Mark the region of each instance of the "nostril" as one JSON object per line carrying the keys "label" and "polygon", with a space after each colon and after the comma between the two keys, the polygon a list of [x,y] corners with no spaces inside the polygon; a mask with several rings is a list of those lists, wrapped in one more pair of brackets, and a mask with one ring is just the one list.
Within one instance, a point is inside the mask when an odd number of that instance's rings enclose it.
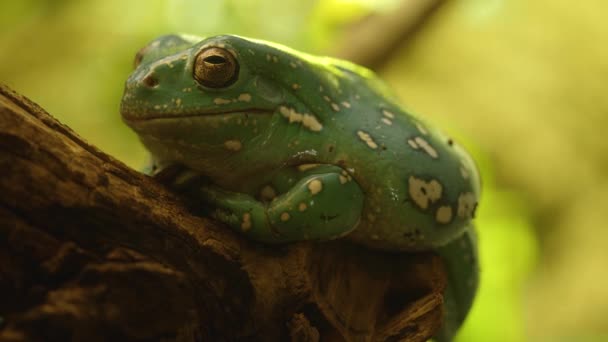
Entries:
{"label": "nostril", "polygon": [[157,78],[150,74],[143,79],[143,84],[148,87],[153,88],[151,87],[156,87],[158,84],[159,83]]}

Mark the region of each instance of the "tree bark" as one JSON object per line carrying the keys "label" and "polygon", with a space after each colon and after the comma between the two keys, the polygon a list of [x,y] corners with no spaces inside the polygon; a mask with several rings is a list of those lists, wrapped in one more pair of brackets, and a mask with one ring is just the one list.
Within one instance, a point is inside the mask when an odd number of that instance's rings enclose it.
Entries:
{"label": "tree bark", "polygon": [[442,263],[434,253],[392,254],[368,251],[345,241],[267,246],[249,241],[207,218],[194,216],[189,209],[193,204],[171,192],[153,179],[137,172],[85,142],[76,134],[26,98],[0,84],[0,340],[14,341],[61,340],[101,341],[105,340],[254,341],[325,341],[358,340],[424,341],[431,337],[441,324],[443,292],[446,280]]}

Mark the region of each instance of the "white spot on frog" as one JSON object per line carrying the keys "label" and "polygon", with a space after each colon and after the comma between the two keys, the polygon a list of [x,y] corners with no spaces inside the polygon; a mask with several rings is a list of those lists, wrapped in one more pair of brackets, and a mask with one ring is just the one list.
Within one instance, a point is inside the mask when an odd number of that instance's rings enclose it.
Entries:
{"label": "white spot on frog", "polygon": [[327,96],[323,96],[323,99],[327,102],[331,102],[331,99]]}
{"label": "white spot on frog", "polygon": [[289,123],[302,123],[302,125],[312,131],[318,132],[322,130],[323,126],[314,115],[309,114],[305,113],[297,113],[294,109],[282,106],[278,108],[282,115],[289,120]]}
{"label": "white spot on frog", "polygon": [[392,126],[392,121],[390,119],[386,118],[382,118],[381,121],[385,124],[390,126],[391,124]]}
{"label": "white spot on frog", "polygon": [[351,104],[349,102],[345,101],[341,102],[342,106],[346,108],[351,108]]}
{"label": "white spot on frog", "polygon": [[238,140],[234,139],[236,140],[228,140],[224,142],[224,147],[228,150],[233,151],[237,151],[241,150],[242,147],[242,143]]}
{"label": "white spot on frog", "polygon": [[321,180],[317,179],[312,179],[308,184],[308,188],[312,195],[315,195],[322,191],[322,184]]}
{"label": "white spot on frog", "polygon": [[432,180],[428,182],[413,176],[410,176],[408,182],[408,191],[411,198],[419,207],[423,209],[428,209],[429,203],[433,203],[440,199],[442,195],[442,185],[436,180]]}
{"label": "white spot on frog", "polygon": [[341,173],[339,176],[340,183],[343,184],[352,180],[352,178],[350,174],[344,170],[343,169]]}
{"label": "white spot on frog", "polygon": [[442,224],[446,224],[450,222],[452,220],[453,212],[451,206],[442,206],[437,209],[436,214],[436,221]]}
{"label": "white spot on frog", "polygon": [[409,140],[407,141],[410,146],[411,147],[416,150],[419,148],[419,147],[415,141],[411,139],[407,139]]}
{"label": "white spot on frog", "polygon": [[339,108],[338,104],[332,102],[331,105],[332,109],[337,112],[340,110],[340,106]]}
{"label": "white spot on frog", "polygon": [[272,59],[274,63],[278,63],[278,61],[279,61],[277,56],[272,56]]}
{"label": "white spot on frog", "polygon": [[292,89],[296,90],[301,88],[302,87],[298,84],[297,83],[293,83],[292,85]]}
{"label": "white spot on frog", "polygon": [[470,192],[466,192],[459,195],[458,202],[458,216],[461,218],[472,218],[476,205],[476,199],[474,194]]}
{"label": "white spot on frog", "polygon": [[287,212],[283,212],[280,216],[281,221],[285,222],[289,220],[290,218],[290,214]]}
{"label": "white spot on frog", "polygon": [[305,211],[307,208],[307,207],[306,203],[302,202],[298,205],[298,210],[301,212]]}
{"label": "white spot on frog", "polygon": [[182,103],[182,99],[181,98],[177,98],[175,101],[175,105],[178,107],[180,107]]}
{"label": "white spot on frog", "polygon": [[463,164],[460,168],[460,172],[463,179],[465,179],[465,180],[469,178],[469,173],[466,168],[465,168]]}
{"label": "white spot on frog", "polygon": [[[424,139],[421,137],[415,137],[414,140],[415,144],[420,148],[426,152],[427,154],[433,158],[438,158],[438,154],[436,150]],[[408,143],[409,143],[411,147],[412,145],[409,140]]]}
{"label": "white spot on frog", "polygon": [[340,184],[344,184],[353,180],[353,178],[349,173],[344,170],[343,169],[341,173],[340,171],[339,180],[340,178]]}
{"label": "white spot on frog", "polygon": [[242,219],[241,225],[241,229],[245,232],[251,229],[252,225],[251,218],[251,214],[249,213],[244,213]]}
{"label": "white spot on frog", "polygon": [[395,117],[393,113],[385,109],[383,109],[382,112],[383,115],[390,119],[394,119],[394,117]]}
{"label": "white spot on frog", "polygon": [[231,100],[222,98],[214,98],[213,102],[215,103],[213,104],[219,105],[228,104],[232,102]]}
{"label": "white spot on frog", "polygon": [[292,68],[296,69],[294,68],[297,68],[297,64],[293,62],[290,62],[289,64]]}
{"label": "white spot on frog", "polygon": [[321,164],[312,163],[310,164],[302,164],[297,167],[297,169],[301,172],[306,171],[317,167]]}
{"label": "white spot on frog", "polygon": [[416,123],[416,126],[418,130],[419,130],[421,134],[426,135],[428,134],[428,132],[424,126],[423,127],[421,123]]}
{"label": "white spot on frog", "polygon": [[250,102],[252,98],[252,96],[248,93],[243,93],[238,96],[237,100],[243,102]]}
{"label": "white spot on frog", "polygon": [[366,143],[369,147],[373,149],[377,149],[378,145],[377,145],[369,134],[363,131],[358,131],[357,133],[360,139]]}

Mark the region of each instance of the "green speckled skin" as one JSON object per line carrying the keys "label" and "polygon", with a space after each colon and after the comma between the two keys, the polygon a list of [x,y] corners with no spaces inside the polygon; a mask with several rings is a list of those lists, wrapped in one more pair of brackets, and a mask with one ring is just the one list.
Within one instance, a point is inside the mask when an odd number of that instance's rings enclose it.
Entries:
{"label": "green speckled skin", "polygon": [[[197,190],[216,218],[252,238],[267,243],[278,243],[308,239],[325,240],[343,237],[371,248],[393,251],[437,250],[446,262],[450,279],[448,294],[447,316],[446,328],[438,338],[449,339],[466,315],[472,301],[477,283],[476,243],[471,222],[480,194],[479,178],[475,165],[466,151],[436,129],[404,110],[377,77],[369,70],[341,60],[304,54],[276,44],[233,36],[218,36],[205,39],[192,36],[172,35],[158,38],[140,51],[138,65],[127,81],[121,109],[124,121],[135,130],[153,157],[155,168],[161,168],[178,163],[209,181]],[[193,76],[198,54],[212,47],[228,51],[238,65],[233,83],[223,87],[204,86]]]}

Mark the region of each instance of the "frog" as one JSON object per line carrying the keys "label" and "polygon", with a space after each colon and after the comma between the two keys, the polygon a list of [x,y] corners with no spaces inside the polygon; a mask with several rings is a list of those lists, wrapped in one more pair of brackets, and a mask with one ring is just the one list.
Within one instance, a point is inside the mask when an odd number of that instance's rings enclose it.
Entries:
{"label": "frog", "polygon": [[481,191],[480,175],[473,159],[466,149],[420,116],[404,108],[390,89],[373,71],[345,60],[309,54],[272,42],[232,35],[204,37],[173,33],[154,39],[137,53],[134,70],[127,80],[120,107],[122,119],[137,135],[152,157],[148,172],[153,174],[177,164],[182,167],[174,183],[188,187],[191,179],[205,179],[196,185],[196,193],[213,218],[250,239],[267,245],[345,239],[363,248],[399,253],[435,250],[446,264],[448,285],[445,291],[445,323],[435,339],[442,341],[451,340],[472,306],[478,283],[477,239],[473,222]]}

